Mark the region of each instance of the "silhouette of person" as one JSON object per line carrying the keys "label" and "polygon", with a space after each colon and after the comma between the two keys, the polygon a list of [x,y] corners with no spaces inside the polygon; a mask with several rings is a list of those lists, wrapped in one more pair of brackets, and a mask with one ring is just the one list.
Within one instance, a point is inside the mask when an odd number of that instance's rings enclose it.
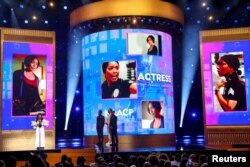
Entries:
{"label": "silhouette of person", "polygon": [[96,128],[98,137],[98,141],[97,145],[103,145],[103,130],[105,122],[105,119],[103,115],[102,114],[102,110],[100,110],[99,109],[98,114],[96,121]]}
{"label": "silhouette of person", "polygon": [[111,139],[112,143],[111,145],[113,146],[118,145],[118,141],[117,128],[117,115],[116,117],[115,112],[116,111],[112,110],[110,120],[110,127]]}

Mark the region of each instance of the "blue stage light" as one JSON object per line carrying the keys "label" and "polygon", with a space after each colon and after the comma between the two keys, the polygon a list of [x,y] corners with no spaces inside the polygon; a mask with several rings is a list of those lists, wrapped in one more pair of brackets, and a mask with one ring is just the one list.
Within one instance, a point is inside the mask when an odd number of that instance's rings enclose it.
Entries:
{"label": "blue stage light", "polygon": [[25,7],[23,6],[25,5],[21,4],[18,6],[22,9]]}
{"label": "blue stage light", "polygon": [[3,20],[3,23],[6,24],[7,22],[7,20]]}
{"label": "blue stage light", "polygon": [[75,110],[78,111],[81,109],[78,107],[76,107]]}
{"label": "blue stage light", "polygon": [[42,9],[46,9],[46,6],[44,5],[42,5]]}
{"label": "blue stage light", "polygon": [[24,20],[24,23],[27,24],[30,22],[28,20]]}
{"label": "blue stage light", "polygon": [[68,126],[68,123],[72,107],[75,95],[81,72],[81,68],[82,56],[81,58],[82,52],[81,54],[82,49],[81,42],[77,43],[75,41],[79,40],[78,37],[79,39],[82,35],[81,31],[77,30],[73,31],[72,31],[69,37],[68,50],[68,66],[67,85],[67,94],[66,101],[67,99],[66,106],[66,114],[65,125],[64,130],[67,130]]}
{"label": "blue stage light", "polygon": [[66,9],[67,11],[68,7],[66,5],[63,7],[65,11]]}
{"label": "blue stage light", "polygon": [[192,113],[192,117],[196,117],[196,113]]}
{"label": "blue stage light", "polygon": [[78,90],[76,90],[76,94],[79,94],[81,92]]}
{"label": "blue stage light", "polygon": [[[183,48],[183,60],[182,82],[182,86],[181,105],[181,115],[179,127],[182,127],[188,99],[189,97],[192,84],[198,63],[199,57],[199,53],[197,44],[200,42],[198,42],[199,36],[198,38],[199,33],[195,34],[193,33],[194,31],[199,32],[199,27],[194,25],[193,26],[189,25],[187,25],[185,30],[184,33],[185,34]],[[190,65],[191,64],[194,66],[190,67]],[[194,36],[197,35],[196,37]]]}

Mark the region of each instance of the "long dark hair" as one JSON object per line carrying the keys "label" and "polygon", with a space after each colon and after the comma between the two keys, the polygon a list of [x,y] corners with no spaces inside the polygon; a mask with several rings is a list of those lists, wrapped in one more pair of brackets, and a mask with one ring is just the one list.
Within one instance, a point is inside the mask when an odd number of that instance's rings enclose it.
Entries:
{"label": "long dark hair", "polygon": [[43,120],[42,114],[40,112],[38,115],[37,113],[36,120],[37,122],[39,118],[39,115],[41,115],[41,120]]}
{"label": "long dark hair", "polygon": [[35,59],[37,59],[38,61],[38,68],[40,66],[40,62],[38,58],[37,56],[33,55],[27,55],[29,56],[25,57],[24,62],[25,67],[28,68],[30,67],[31,62]]}

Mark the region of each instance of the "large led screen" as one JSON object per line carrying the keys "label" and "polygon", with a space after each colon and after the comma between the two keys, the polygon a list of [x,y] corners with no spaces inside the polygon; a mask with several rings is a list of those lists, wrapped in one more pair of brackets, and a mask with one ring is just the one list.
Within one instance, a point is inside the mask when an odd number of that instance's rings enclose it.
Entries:
{"label": "large led screen", "polygon": [[[83,37],[82,42],[83,68],[84,112],[84,136],[96,135],[96,119],[99,110],[103,110],[103,115],[107,118],[107,112],[110,107],[115,113],[118,118],[118,134],[168,134],[175,133],[174,124],[173,80],[172,59],[172,39],[169,34],[153,30],[137,29],[118,29],[113,30],[98,32]],[[105,127],[105,133],[107,132]]]}
{"label": "large led screen", "polygon": [[249,100],[249,80],[248,80],[250,73],[249,69],[250,67],[250,41],[234,41],[230,42],[213,42],[203,43],[201,46],[202,51],[203,67],[204,97],[205,103],[204,102],[205,107],[206,125],[249,125],[250,123]]}
{"label": "large led screen", "polygon": [[3,85],[2,100],[2,130],[24,130],[33,129],[30,122],[35,120],[38,113],[44,114],[44,118],[50,122],[48,129],[53,129],[53,80],[54,76],[53,71],[53,46],[49,44],[26,43],[10,42],[3,42]]}

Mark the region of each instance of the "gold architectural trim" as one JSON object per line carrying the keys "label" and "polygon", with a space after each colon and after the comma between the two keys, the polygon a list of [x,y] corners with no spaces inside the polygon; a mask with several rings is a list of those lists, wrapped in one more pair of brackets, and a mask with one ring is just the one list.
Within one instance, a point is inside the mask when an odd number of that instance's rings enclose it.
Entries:
{"label": "gold architectural trim", "polygon": [[42,43],[46,43],[53,44],[55,40],[55,32],[49,31],[30,30],[17,29],[7,28],[3,28],[2,31],[2,40],[5,41],[21,42],[25,42]]}
{"label": "gold architectural trim", "polygon": [[122,0],[124,1],[118,0],[104,0],[102,1],[96,2],[88,4],[78,8],[71,13],[70,18],[70,26],[71,28],[83,22],[84,22],[96,19],[108,17],[123,16],[148,16],[159,17],[168,19],[173,20],[182,24],[184,24],[184,17],[182,12],[181,9],[174,5],[168,2],[166,2],[159,0]]}
{"label": "gold architectural trim", "polygon": [[203,43],[206,42],[226,41],[246,40],[250,39],[250,28],[246,27],[244,28],[239,28],[223,29],[213,30],[201,31],[200,34],[200,39]]}

